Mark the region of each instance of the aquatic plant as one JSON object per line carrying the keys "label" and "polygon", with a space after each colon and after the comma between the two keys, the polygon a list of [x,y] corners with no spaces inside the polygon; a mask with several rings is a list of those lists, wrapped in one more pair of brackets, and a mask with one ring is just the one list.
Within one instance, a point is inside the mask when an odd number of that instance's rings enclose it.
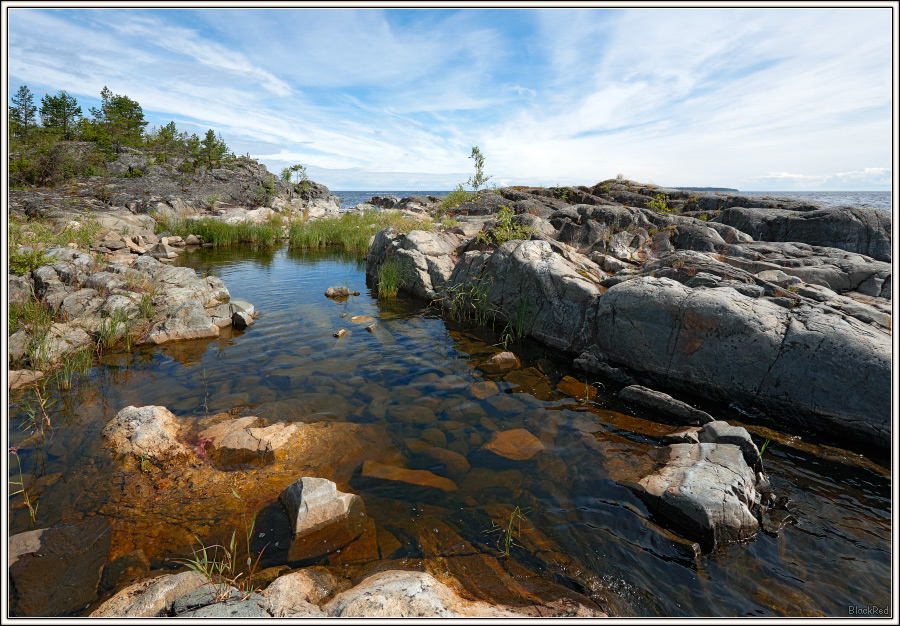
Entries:
{"label": "aquatic plant", "polygon": [[[122,309],[114,309],[105,317],[101,318],[97,336],[97,350],[111,348],[118,340],[120,329],[120,324],[125,330],[126,336],[129,329],[127,325],[128,319],[127,313]],[[130,342],[127,338],[125,342]]]}
{"label": "aquatic plant", "polygon": [[[199,545],[199,549],[192,547],[193,558],[180,561],[191,570],[200,573],[215,590],[216,601],[223,601],[229,598],[231,586],[237,588],[245,600],[257,590],[253,583],[253,578],[264,550],[261,550],[254,561],[251,549],[251,544],[257,514],[252,515],[248,524],[244,502],[233,488],[231,493],[240,501],[246,541],[246,559],[239,565],[236,529],[232,533],[228,546],[217,544],[206,546],[195,534],[195,539]],[[245,564],[247,571],[242,571]]]}
{"label": "aquatic plant", "polygon": [[68,390],[72,388],[75,374],[83,372],[90,368],[92,359],[90,350],[83,348],[67,355],[60,365],[56,375],[57,385],[62,389]]}
{"label": "aquatic plant", "polygon": [[483,532],[488,534],[495,533],[499,533],[497,544],[498,550],[508,557],[512,546],[523,547],[515,542],[513,538],[514,528],[517,537],[521,532],[521,521],[526,519],[523,514],[518,504],[511,513],[506,527],[501,526],[492,521],[492,528]]}
{"label": "aquatic plant", "polygon": [[379,298],[384,297],[391,298],[397,295],[401,282],[402,267],[399,261],[394,258],[389,258],[379,267],[378,294]]}
{"label": "aquatic plant", "polygon": [[10,480],[9,483],[12,486],[19,486],[19,490],[8,494],[11,496],[23,494],[25,504],[28,509],[32,524],[36,523],[36,518],[37,504],[32,499],[25,485],[22,470],[20,458],[18,454],[19,447],[14,446],[9,448],[9,453],[13,455],[17,461],[19,476],[19,481],[14,481]]}

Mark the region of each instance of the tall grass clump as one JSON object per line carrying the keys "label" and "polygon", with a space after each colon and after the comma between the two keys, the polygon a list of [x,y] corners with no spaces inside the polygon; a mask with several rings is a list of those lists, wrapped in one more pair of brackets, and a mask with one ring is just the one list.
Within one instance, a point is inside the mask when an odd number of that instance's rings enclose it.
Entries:
{"label": "tall grass clump", "polygon": [[402,269],[398,260],[394,258],[389,258],[379,267],[378,296],[380,297],[391,298],[396,296],[400,286],[402,274],[401,273]]}
{"label": "tall grass clump", "polygon": [[167,231],[171,234],[184,238],[192,234],[217,247],[249,243],[258,247],[271,247],[283,237],[284,221],[280,215],[274,214],[264,223],[242,222],[231,224],[212,218],[205,218],[198,220],[173,219],[163,216],[157,217],[157,233]]}
{"label": "tall grass clump", "polygon": [[312,220],[294,221],[289,225],[289,245],[294,248],[302,248],[317,249],[329,246],[339,246],[346,250],[363,256],[367,253],[371,237],[378,231],[388,227],[394,227],[400,232],[408,232],[416,229],[429,230],[435,227],[430,220],[421,220],[403,216],[399,211],[377,210],[370,210],[362,212],[346,213],[339,218],[329,218]]}

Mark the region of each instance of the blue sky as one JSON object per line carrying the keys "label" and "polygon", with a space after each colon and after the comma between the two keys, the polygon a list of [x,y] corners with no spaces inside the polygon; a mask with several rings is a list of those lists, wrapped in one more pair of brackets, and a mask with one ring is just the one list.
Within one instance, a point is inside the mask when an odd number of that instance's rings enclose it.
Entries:
{"label": "blue sky", "polygon": [[480,146],[492,184],[591,184],[621,174],[638,181],[667,185],[736,187],[743,190],[890,189],[892,177],[892,21],[890,8],[838,9],[443,9],[439,10],[327,9],[73,9],[13,8],[8,11],[8,93],[25,83],[39,98],[62,89],[77,97],[84,112],[96,105],[103,85],[140,103],[152,126],[174,120],[179,128],[202,134],[208,127],[220,132],[234,152],[256,157],[274,173],[294,162],[306,165],[311,178],[334,189],[449,189],[472,175],[471,146]]}

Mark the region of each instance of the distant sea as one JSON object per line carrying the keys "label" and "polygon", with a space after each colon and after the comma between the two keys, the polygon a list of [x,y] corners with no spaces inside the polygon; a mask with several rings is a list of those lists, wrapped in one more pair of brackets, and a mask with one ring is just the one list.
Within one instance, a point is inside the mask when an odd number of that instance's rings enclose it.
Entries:
{"label": "distant sea", "polygon": [[[752,196],[759,197],[764,196],[794,198],[821,202],[827,206],[859,206],[876,208],[890,211],[892,208],[891,191],[740,191],[735,195]],[[366,202],[374,196],[386,196],[393,195],[401,198],[416,195],[423,195],[446,196],[450,191],[408,191],[332,191],[341,198],[341,209],[351,208],[362,202]]]}

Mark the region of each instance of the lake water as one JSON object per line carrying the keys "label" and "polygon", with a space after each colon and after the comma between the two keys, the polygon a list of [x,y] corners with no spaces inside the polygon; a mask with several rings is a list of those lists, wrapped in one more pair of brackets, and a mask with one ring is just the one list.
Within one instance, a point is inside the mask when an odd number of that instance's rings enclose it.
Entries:
{"label": "lake water", "polygon": [[[325,424],[352,423],[381,435],[407,467],[447,475],[447,466],[424,453],[431,445],[454,452],[469,465],[450,474],[458,489],[447,492],[365,482],[356,468],[341,488],[361,494],[378,533],[378,550],[329,555],[320,562],[349,573],[367,561],[388,558],[395,567],[414,567],[435,558],[474,595],[506,600],[503,580],[537,589],[541,581],[593,592],[615,616],[847,616],[848,606],[887,605],[891,600],[891,485],[887,472],[853,455],[773,442],[764,453],[775,494],[787,496],[798,522],[774,537],[760,532],[754,540],[696,556],[686,543],[660,528],[645,506],[622,482],[639,477],[661,437],[677,427],[616,400],[613,387],[597,385],[570,368],[570,360],[527,340],[509,345],[523,365],[509,374],[488,374],[482,364],[501,349],[499,333],[444,319],[435,307],[407,299],[379,300],[366,285],[363,262],[340,253],[237,248],[184,253],[176,263],[221,276],[234,298],[250,300],[262,315],[245,333],[226,329],[218,339],[194,341],[107,355],[69,390],[56,390],[51,430],[42,436],[30,432],[24,407],[30,392],[11,392],[10,446],[19,446],[24,480],[37,504],[37,526],[32,526],[20,494],[9,498],[9,534],[99,514],[113,525],[112,558],[141,548],[155,569],[173,569],[191,553],[195,535],[206,544],[225,542],[242,518],[229,489],[237,489],[249,511],[259,511],[253,550],[263,550],[262,567],[287,564],[288,519],[276,500],[281,489],[304,474],[304,467],[257,467],[203,467],[182,477],[177,467],[143,472],[135,460],[116,459],[102,441],[101,428],[125,406],[164,405],[190,428],[217,412]],[[523,428],[539,439],[544,449],[526,461],[508,460],[482,451],[495,432]],[[492,525],[508,520],[517,505],[526,518],[507,559],[500,551]],[[362,293],[341,303],[323,297],[327,287],[344,284]],[[356,314],[374,317],[376,333],[347,320]],[[739,422],[727,407],[705,406],[718,416]],[[341,326],[351,331],[339,340],[331,334]],[[346,441],[347,454],[362,444]],[[584,401],[588,386],[598,395]],[[11,458],[11,481],[19,478]],[[567,374],[580,382],[566,387]]]}
{"label": "lake water", "polygon": [[[891,191],[740,191],[735,195],[741,195],[759,197],[780,197],[800,199],[821,202],[827,206],[859,206],[876,208],[890,211],[892,206]],[[346,209],[351,208],[362,202],[366,202],[374,196],[385,196],[394,195],[400,198],[416,195],[428,195],[445,196],[449,191],[334,191],[333,193],[341,198],[341,208]]]}

